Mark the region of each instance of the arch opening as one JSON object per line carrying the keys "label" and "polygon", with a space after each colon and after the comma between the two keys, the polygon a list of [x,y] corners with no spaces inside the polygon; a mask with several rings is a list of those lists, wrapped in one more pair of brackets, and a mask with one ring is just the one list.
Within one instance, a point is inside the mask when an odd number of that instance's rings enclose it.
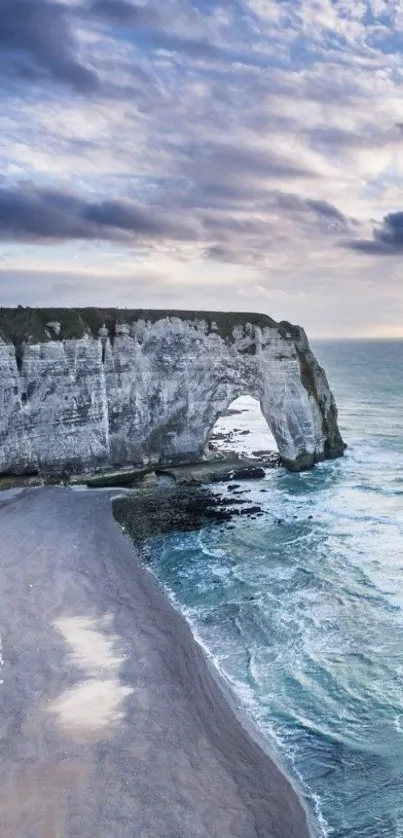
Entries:
{"label": "arch opening", "polygon": [[228,456],[233,453],[238,456],[259,459],[271,456],[279,456],[278,446],[262,412],[259,400],[250,395],[243,395],[234,399],[218,418],[208,436],[205,448],[205,454],[211,457]]}

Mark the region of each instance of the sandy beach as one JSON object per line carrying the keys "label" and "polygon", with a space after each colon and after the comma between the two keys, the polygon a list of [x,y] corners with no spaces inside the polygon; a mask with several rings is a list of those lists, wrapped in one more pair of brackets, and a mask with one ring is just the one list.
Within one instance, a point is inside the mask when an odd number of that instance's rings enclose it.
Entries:
{"label": "sandy beach", "polygon": [[132,545],[114,520],[108,495],[51,487],[0,496],[0,563],[2,664],[1,687],[0,835],[4,838],[309,838],[306,814],[292,786],[242,724],[225,699],[185,621],[177,614],[153,578],[140,564]]}

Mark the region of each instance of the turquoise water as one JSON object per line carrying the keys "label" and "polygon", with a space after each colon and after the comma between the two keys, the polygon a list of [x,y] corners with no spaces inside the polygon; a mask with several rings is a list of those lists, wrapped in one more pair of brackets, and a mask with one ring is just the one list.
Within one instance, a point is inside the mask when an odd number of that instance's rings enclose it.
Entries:
{"label": "turquoise water", "polygon": [[245,708],[306,799],[319,835],[337,838],[403,838],[403,342],[371,342],[315,343],[313,348],[326,370],[338,403],[340,428],[349,447],[344,459],[322,465],[303,475],[292,475],[281,470],[269,472],[264,482],[249,482],[245,499],[258,501],[266,513],[261,519],[236,522],[234,530],[225,525],[187,534],[172,535],[152,542],[153,571],[168,590]]}

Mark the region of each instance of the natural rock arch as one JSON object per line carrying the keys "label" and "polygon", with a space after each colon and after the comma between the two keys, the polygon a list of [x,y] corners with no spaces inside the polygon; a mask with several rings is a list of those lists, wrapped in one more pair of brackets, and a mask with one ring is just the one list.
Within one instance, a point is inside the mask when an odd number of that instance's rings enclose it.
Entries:
{"label": "natural rock arch", "polygon": [[263,415],[259,401],[252,394],[248,393],[235,398],[219,416],[207,438],[205,450],[207,458],[211,457],[211,451],[217,451],[221,456],[226,453],[230,454],[234,452],[246,456],[258,451],[260,456],[269,455],[278,455],[278,446],[269,426]]}
{"label": "natural rock arch", "polygon": [[237,399],[243,396],[248,396],[254,398],[259,405],[262,415],[266,422],[267,426],[273,437],[278,449],[278,441],[276,437],[275,428],[272,427],[270,415],[264,414],[262,404],[262,400],[260,394],[256,391],[252,391],[252,387],[244,387],[230,394],[221,408],[207,431],[205,442],[207,442],[217,422],[221,418]]}
{"label": "natural rock arch", "polygon": [[283,461],[290,469],[310,468],[315,462],[342,454],[344,446],[338,430],[335,402],[324,373],[311,351],[303,329],[286,323],[277,323],[265,315],[221,313],[79,309],[74,310],[0,309],[0,471],[81,471],[118,465],[193,460],[202,456],[206,440],[217,418],[238,395],[249,394],[258,399]]}

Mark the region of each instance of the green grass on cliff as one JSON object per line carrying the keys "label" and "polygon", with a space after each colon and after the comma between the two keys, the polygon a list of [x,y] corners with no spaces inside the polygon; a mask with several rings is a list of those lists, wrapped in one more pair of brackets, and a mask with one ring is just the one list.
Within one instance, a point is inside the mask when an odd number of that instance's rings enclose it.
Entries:
{"label": "green grass on cliff", "polygon": [[233,327],[244,326],[248,323],[261,327],[276,327],[280,326],[269,315],[253,313],[192,311],[171,310],[95,308],[33,308],[20,306],[16,308],[0,308],[0,338],[17,346],[29,340],[34,343],[44,342],[51,339],[47,333],[46,324],[55,320],[61,324],[59,340],[80,339],[87,331],[96,337],[101,326],[106,325],[113,339],[116,323],[130,323],[137,320],[143,319],[153,323],[167,317],[174,317],[195,322],[205,321],[211,329],[214,322],[220,336],[227,340],[233,340]]}

